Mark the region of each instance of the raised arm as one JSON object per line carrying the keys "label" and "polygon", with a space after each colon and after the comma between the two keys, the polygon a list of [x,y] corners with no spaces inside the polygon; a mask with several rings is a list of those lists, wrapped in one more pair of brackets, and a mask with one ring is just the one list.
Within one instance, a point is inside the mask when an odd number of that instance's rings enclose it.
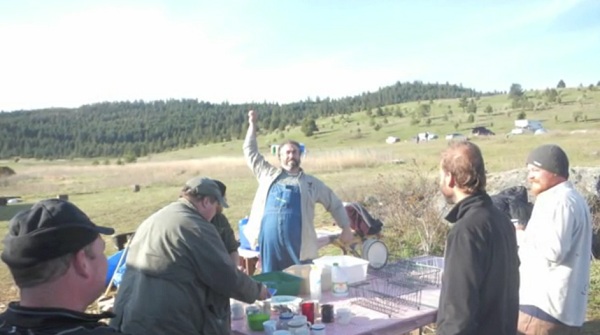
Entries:
{"label": "raised arm", "polygon": [[243,146],[244,155],[246,162],[257,178],[260,178],[262,174],[267,174],[272,169],[276,169],[271,164],[266,161],[264,157],[259,151],[256,137],[257,135],[257,127],[258,115],[256,111],[250,110],[248,114],[249,125]]}

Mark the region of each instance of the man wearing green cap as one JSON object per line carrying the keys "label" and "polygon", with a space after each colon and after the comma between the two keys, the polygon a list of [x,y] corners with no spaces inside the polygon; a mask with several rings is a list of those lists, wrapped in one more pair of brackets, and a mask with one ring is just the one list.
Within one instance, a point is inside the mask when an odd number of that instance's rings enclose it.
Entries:
{"label": "man wearing green cap", "polygon": [[177,334],[231,335],[229,298],[249,303],[266,299],[268,295],[266,287],[237,269],[215,227],[210,221],[215,215],[219,206],[228,207],[216,183],[210,178],[197,177],[187,181],[180,194],[180,198],[152,215],[139,226],[131,242],[126,264],[127,268],[116,299],[114,308],[116,316],[111,322],[111,326],[134,335]]}
{"label": "man wearing green cap", "polygon": [[540,146],[532,151],[527,158],[528,180],[531,185],[531,192],[536,198],[531,217],[524,232],[522,226],[518,226],[518,232],[521,282],[520,287],[520,308],[518,327],[518,334],[530,335],[565,334],[577,334],[585,320],[589,285],[591,256],[591,238],[592,234],[590,210],[584,198],[569,180],[569,161],[564,151],[558,145],[550,144]]}

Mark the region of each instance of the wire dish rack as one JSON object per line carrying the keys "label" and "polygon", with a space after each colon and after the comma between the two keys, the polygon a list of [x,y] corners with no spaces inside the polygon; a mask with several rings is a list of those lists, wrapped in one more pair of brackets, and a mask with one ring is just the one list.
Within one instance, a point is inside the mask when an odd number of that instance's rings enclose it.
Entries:
{"label": "wire dish rack", "polygon": [[436,267],[417,263],[413,261],[406,260],[402,260],[387,265],[383,268],[378,270],[369,269],[369,276],[368,280],[350,285],[350,291],[354,299],[351,303],[385,314],[389,317],[398,312],[407,308],[413,308],[420,309],[421,305],[421,297],[423,288],[430,286],[435,286],[439,287],[441,283],[441,269]]}

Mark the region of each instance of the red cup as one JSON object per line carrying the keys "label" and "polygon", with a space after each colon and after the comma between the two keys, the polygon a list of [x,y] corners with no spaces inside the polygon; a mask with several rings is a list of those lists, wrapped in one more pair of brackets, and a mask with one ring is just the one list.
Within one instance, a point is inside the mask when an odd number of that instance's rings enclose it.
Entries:
{"label": "red cup", "polygon": [[315,307],[315,303],[311,301],[301,302],[301,314],[307,317],[307,321],[313,324],[315,320],[315,313],[314,311]]}

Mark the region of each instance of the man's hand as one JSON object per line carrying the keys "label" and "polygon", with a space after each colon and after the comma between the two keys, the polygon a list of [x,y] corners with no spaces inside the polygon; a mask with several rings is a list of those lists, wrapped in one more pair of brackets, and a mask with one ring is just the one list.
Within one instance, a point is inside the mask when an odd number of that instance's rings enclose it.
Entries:
{"label": "man's hand", "polygon": [[252,110],[251,109],[248,113],[248,118],[250,126],[251,125],[255,125],[258,118],[258,113],[256,111]]}
{"label": "man's hand", "polygon": [[349,226],[342,228],[342,232],[339,238],[339,239],[342,244],[349,245],[354,239],[354,234],[350,227]]}
{"label": "man's hand", "polygon": [[258,299],[262,301],[267,299],[270,298],[270,295],[266,286],[262,284],[261,289]]}

